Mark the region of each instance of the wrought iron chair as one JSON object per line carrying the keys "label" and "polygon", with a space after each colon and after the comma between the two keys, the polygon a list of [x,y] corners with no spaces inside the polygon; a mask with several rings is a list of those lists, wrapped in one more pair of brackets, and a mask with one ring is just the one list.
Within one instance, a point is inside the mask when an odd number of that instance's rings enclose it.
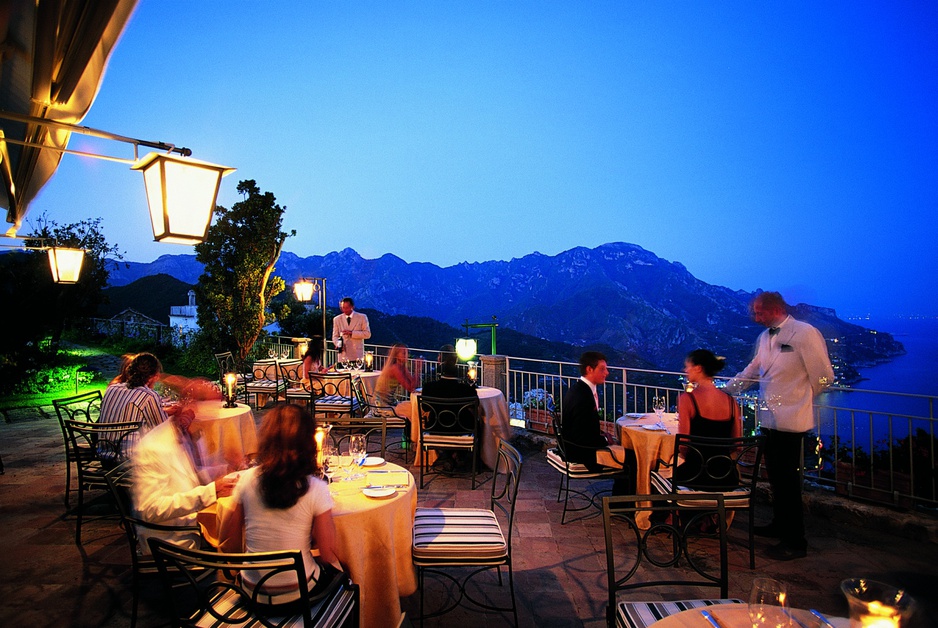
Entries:
{"label": "wrought iron chair", "polygon": [[[280,377],[280,361],[272,359],[255,362],[252,371],[252,379],[245,384],[246,395],[254,395],[256,407],[260,408],[266,405],[270,396],[273,396],[275,404],[280,400],[280,394],[286,391],[286,382]],[[296,361],[283,361],[287,364],[298,362]]]}
{"label": "wrought iron chair", "polygon": [[404,464],[408,462],[407,448],[410,426],[410,420],[396,414],[394,406],[384,404],[377,396],[369,397],[360,378],[354,378],[353,387],[360,410],[362,424],[371,426],[368,432],[369,437],[380,428],[381,436],[381,455],[386,458],[387,448],[387,436],[388,430],[401,430],[401,447],[399,451],[403,454]]}
{"label": "wrought iron chair", "polygon": [[476,489],[476,484],[480,431],[480,403],[478,397],[452,398],[436,398],[419,395],[418,400],[418,411],[421,423],[421,448],[423,453],[420,474],[420,489],[424,488],[425,474],[440,475],[442,470],[430,471],[429,458],[428,454],[431,449],[440,450],[460,450],[469,452],[471,457],[471,467],[472,489]]}
{"label": "wrought iron chair", "polygon": [[160,532],[191,532],[197,534],[201,533],[199,526],[175,526],[151,523],[135,517],[130,495],[132,490],[132,466],[130,461],[125,461],[105,473],[105,481],[112,497],[117,505],[120,517],[120,526],[124,530],[130,551],[132,566],[132,603],[131,628],[136,625],[141,580],[147,578],[155,578],[159,575],[156,563],[149,552],[149,547],[142,543],[138,533],[138,528]]}
{"label": "wrought iron chair", "polygon": [[79,458],[86,460],[94,460],[96,456],[94,448],[78,443],[82,446],[78,450],[74,449],[65,426],[65,419],[94,423],[98,420],[103,397],[101,391],[96,390],[89,392],[61,399],[54,400],[53,404],[62,434],[66,458],[66,476],[64,502],[67,510],[70,506],[71,478],[71,471],[72,465],[76,465]]}
{"label": "wrought iron chair", "polygon": [[[558,491],[557,502],[563,497],[564,505],[561,522],[564,526],[567,512],[578,512],[593,508],[597,509],[595,515],[600,514],[599,510],[601,506],[595,499],[610,492],[611,488],[589,493],[571,488],[571,482],[575,480],[586,480],[591,484],[598,480],[605,480],[622,478],[627,474],[627,470],[610,468],[597,471],[592,471],[583,464],[570,462],[567,458],[561,423],[556,413],[552,413],[551,419],[557,443],[556,447],[547,450],[547,462],[561,474],[560,485]],[[570,494],[588,501],[585,505],[573,508],[569,506]]]}
{"label": "wrought iron chair", "polygon": [[333,422],[341,422],[360,415],[360,407],[353,390],[351,372],[331,372],[329,373],[311,373],[309,379],[309,390],[313,405],[314,416],[323,416]]}
{"label": "wrought iron chair", "polygon": [[[686,496],[703,492],[722,493],[727,511],[744,510],[748,512],[748,525],[750,568],[755,569],[754,518],[752,512],[752,500],[760,473],[764,442],[764,436],[756,436],[736,438],[711,438],[678,434],[676,438],[673,459],[668,463],[659,463],[658,468],[651,473],[651,486],[660,493],[668,496],[679,505],[684,505]],[[700,509],[714,506],[697,500],[692,505]],[[670,470],[670,474],[662,473],[662,467]],[[684,460],[679,467],[679,456]]]}
{"label": "wrought iron chair", "polygon": [[[337,575],[327,589],[314,597],[310,597],[302,552],[298,550],[256,553],[223,553],[184,548],[159,539],[150,538],[148,542],[163,583],[172,600],[176,626],[262,626],[270,628],[285,626],[323,627],[357,627],[359,623],[359,589],[344,573]],[[276,576],[278,580],[284,577],[296,582],[296,589],[274,595],[264,589],[264,585]],[[243,576],[245,571],[259,572],[259,581],[251,587]]]}
{"label": "wrought iron chair", "polygon": [[73,449],[87,448],[96,453],[93,458],[77,457],[76,461],[78,485],[78,503],[75,511],[77,519],[76,532],[76,544],[81,546],[81,529],[83,521],[85,504],[85,491],[94,489],[107,491],[106,472],[123,461],[129,449],[125,444],[125,440],[136,433],[140,425],[139,421],[107,423],[94,423],[64,419],[64,425]]}
{"label": "wrought iron chair", "polygon": [[[604,497],[602,507],[607,568],[607,623],[610,628],[645,628],[662,618],[688,609],[726,603],[742,603],[737,599],[727,599],[728,577],[725,512],[722,494],[697,494],[687,497],[686,503],[676,504],[666,495]],[[648,587],[662,587],[667,591],[676,586],[719,588],[720,597],[712,599],[687,599],[672,601],[621,601],[618,593]],[[716,538],[698,533],[699,527],[715,511],[719,521]],[[653,513],[651,529],[641,530],[636,520],[636,512],[649,510]],[[661,523],[655,513],[668,514],[671,520]],[[708,504],[708,511],[693,507],[698,503]],[[714,556],[718,557],[718,565],[712,566]],[[642,500],[646,504],[638,505],[635,500]]]}
{"label": "wrought iron chair", "polygon": [[[457,508],[418,508],[415,514],[412,556],[417,570],[420,599],[421,619],[443,615],[458,606],[463,599],[480,608],[498,611],[511,611],[516,627],[518,619],[514,592],[511,547],[515,508],[522,466],[521,453],[501,438],[498,445],[498,462],[493,481],[489,509]],[[501,566],[507,567],[511,605],[507,607],[484,603],[471,596],[467,590],[468,583],[479,573],[493,569],[498,569],[498,585],[502,586]],[[451,605],[428,615],[424,613],[425,577],[429,573],[438,574],[459,586],[459,596]],[[441,568],[478,567],[460,581]]]}

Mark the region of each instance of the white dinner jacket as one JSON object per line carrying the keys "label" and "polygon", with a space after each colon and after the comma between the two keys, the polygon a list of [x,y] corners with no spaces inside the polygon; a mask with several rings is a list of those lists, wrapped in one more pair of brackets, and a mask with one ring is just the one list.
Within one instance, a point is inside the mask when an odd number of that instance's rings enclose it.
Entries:
{"label": "white dinner jacket", "polygon": [[334,318],[332,340],[334,345],[341,336],[343,331],[349,330],[353,333],[351,338],[343,338],[344,348],[341,359],[356,360],[364,357],[364,341],[371,337],[371,333],[368,319],[366,315],[353,310],[351,314],[351,323],[347,323],[347,316],[342,314]]}
{"label": "white dinner jacket", "polygon": [[834,375],[824,338],[816,328],[809,324],[789,317],[779,325],[780,332],[773,338],[768,329],[762,332],[757,341],[755,357],[746,368],[735,376],[726,387],[726,391],[735,395],[755,384],[757,379],[760,386],[757,419],[762,426],[788,432],[806,432],[815,428],[813,399],[833,383]]}

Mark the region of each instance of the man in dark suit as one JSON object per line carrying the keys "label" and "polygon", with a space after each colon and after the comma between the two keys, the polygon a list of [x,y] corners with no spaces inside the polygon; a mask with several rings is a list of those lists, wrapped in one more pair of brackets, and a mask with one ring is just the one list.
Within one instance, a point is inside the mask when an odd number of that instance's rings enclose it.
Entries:
{"label": "man in dark suit", "polygon": [[[457,356],[453,345],[444,345],[440,351],[439,378],[423,385],[421,393],[423,397],[452,399],[463,398],[477,398],[477,392],[472,386],[459,380],[457,365]],[[468,452],[447,450],[437,451],[438,456],[435,466],[454,467],[458,472],[471,468],[471,460],[468,456]]]}
{"label": "man in dark suit", "polygon": [[[583,464],[592,471],[599,471],[609,467],[630,469],[634,468],[634,453],[617,444],[609,443],[600,426],[598,387],[604,384],[608,373],[606,358],[601,352],[587,351],[582,354],[579,361],[581,376],[567,391],[564,397],[561,416],[561,431],[569,461]],[[634,490],[624,478],[615,482],[613,494],[628,494]]]}

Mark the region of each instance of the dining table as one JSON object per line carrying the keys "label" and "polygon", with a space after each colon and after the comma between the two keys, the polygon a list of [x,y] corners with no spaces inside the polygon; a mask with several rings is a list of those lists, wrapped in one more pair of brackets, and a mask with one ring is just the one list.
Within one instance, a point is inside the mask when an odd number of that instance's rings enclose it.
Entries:
{"label": "dining table", "polygon": [[[670,463],[674,454],[675,438],[678,428],[678,413],[662,413],[661,418],[654,413],[625,415],[616,420],[619,441],[622,446],[634,450],[636,461],[635,486],[636,494],[647,495],[651,493],[650,478],[651,472],[659,459]],[[649,511],[636,512],[636,524],[643,529],[650,528]]]}
{"label": "dining table", "polygon": [[[402,614],[400,599],[414,593],[418,587],[411,553],[414,515],[417,503],[417,489],[412,473],[401,466],[371,457],[359,471],[362,477],[355,479],[343,479],[329,484],[334,503],[332,512],[336,530],[336,552],[352,579],[360,588],[360,625],[378,628],[391,628],[400,625]],[[224,540],[219,537],[220,525],[236,506],[231,497],[225,497],[198,513],[198,521],[207,542],[216,547]],[[241,540],[224,539],[226,551],[234,551]]]}
{"label": "dining table", "polygon": [[197,441],[198,452],[201,458],[201,466],[208,467],[227,465],[233,468],[241,468],[245,459],[257,452],[257,437],[255,421],[249,405],[240,403],[228,408],[222,400],[207,400],[193,403],[192,407],[199,424],[199,437]]}
{"label": "dining table", "polygon": [[[723,628],[750,628],[753,624],[748,611],[748,604],[721,604],[710,606],[705,609],[713,618],[717,625]],[[652,624],[652,628],[716,628],[707,619],[700,608],[695,608],[676,613],[663,618]],[[790,610],[792,621],[790,625],[794,628],[830,628],[808,610],[795,608]],[[850,624],[850,619],[825,615],[826,618],[834,628],[848,628]]]}
{"label": "dining table", "polygon": [[[508,404],[504,395],[498,388],[479,386],[476,390],[480,402],[481,426],[481,436],[480,459],[489,469],[495,469],[498,459],[498,439],[510,440],[513,430],[510,421]],[[421,425],[419,411],[419,401],[420,391],[418,388],[411,396],[411,407],[410,436],[415,448],[415,466],[419,466],[422,462],[421,435]],[[433,462],[433,451],[429,462]]]}

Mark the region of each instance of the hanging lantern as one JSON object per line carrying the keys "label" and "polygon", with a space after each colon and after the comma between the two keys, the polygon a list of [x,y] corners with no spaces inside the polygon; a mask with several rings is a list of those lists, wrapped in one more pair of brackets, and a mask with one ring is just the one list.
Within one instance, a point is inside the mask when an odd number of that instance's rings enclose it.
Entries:
{"label": "hanging lantern", "polygon": [[461,361],[467,361],[473,358],[477,352],[477,343],[475,339],[467,338],[461,338],[456,341],[455,347],[457,355]]}
{"label": "hanging lantern", "polygon": [[315,286],[312,282],[304,279],[301,279],[294,284],[293,289],[294,294],[297,300],[305,303],[311,301]]}
{"label": "hanging lantern", "polygon": [[85,252],[83,249],[56,247],[48,248],[48,253],[51,271],[54,282],[62,284],[74,284],[78,282]]}

